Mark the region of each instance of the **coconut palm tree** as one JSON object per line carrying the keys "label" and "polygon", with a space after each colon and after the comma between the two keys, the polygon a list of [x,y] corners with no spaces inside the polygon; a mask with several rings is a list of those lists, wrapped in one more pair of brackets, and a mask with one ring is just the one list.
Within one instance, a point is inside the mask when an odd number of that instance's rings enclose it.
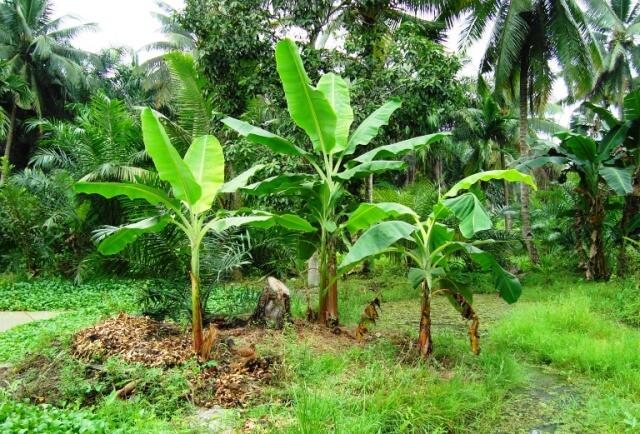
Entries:
{"label": "coconut palm tree", "polygon": [[12,73],[5,62],[0,65],[0,98],[10,106],[9,113],[4,107],[0,106],[0,138],[5,138],[4,154],[0,167],[0,185],[3,184],[9,171],[9,158],[12,146],[16,121],[17,109],[30,109],[32,102],[32,95],[28,86],[21,76]]}
{"label": "coconut palm tree", "polygon": [[[484,80],[480,76],[478,86],[479,103],[477,107],[465,108],[459,112],[457,125],[454,131],[454,138],[467,142],[470,151],[467,156],[464,168],[465,175],[470,175],[479,171],[485,170],[506,168],[506,155],[511,154],[513,147],[517,142],[518,122],[509,109],[500,107],[493,95],[489,92]],[[510,192],[506,180],[503,189],[505,207],[509,207],[510,199]],[[505,213],[505,229],[510,230],[512,225],[510,213]]]}
{"label": "coconut palm tree", "polygon": [[[38,117],[48,114],[61,114],[65,104],[75,92],[83,87],[84,77],[83,63],[92,59],[91,54],[72,47],[71,40],[80,33],[95,28],[94,24],[81,24],[68,27],[62,26],[70,17],[52,18],[52,4],[50,0],[5,0],[0,5],[0,58],[5,60],[10,71],[21,78],[30,90],[33,98],[32,106]],[[15,135],[13,129],[14,123],[10,123],[5,150],[6,155],[11,148],[11,142]],[[14,113],[19,102],[14,99],[9,110]]]}
{"label": "coconut palm tree", "polygon": [[[519,119],[517,105],[512,101],[502,101],[501,105],[482,76],[479,76],[477,86],[477,104],[459,111],[453,138],[469,146],[465,159],[464,172],[467,176],[480,171],[499,169],[506,169],[509,163],[508,158],[514,159],[518,157],[517,149],[519,136]],[[530,136],[540,134],[551,135],[566,129],[551,120],[540,116],[528,118],[529,132]],[[504,181],[504,203],[508,209],[510,201],[510,194],[508,183]],[[505,213],[505,226],[507,230],[511,229],[511,217],[510,213]]]}
{"label": "coconut palm tree", "polygon": [[52,4],[50,0],[8,0],[0,4],[0,57],[6,59],[13,72],[20,74],[34,94],[34,108],[40,117],[45,110],[44,102],[55,96],[67,96],[82,86],[84,77],[83,63],[91,59],[91,54],[75,48],[71,44],[72,39],[81,33],[96,28],[95,24],[80,24],[63,28],[63,24],[71,18],[67,16],[52,19]]}
{"label": "coconut palm tree", "polygon": [[634,40],[640,33],[640,6],[629,0],[587,0],[589,7],[587,13],[597,39],[602,43],[603,61],[603,67],[595,81],[593,95],[601,97],[605,103],[614,103],[618,108],[620,117],[623,117],[624,99],[627,91],[631,89],[633,81],[633,75],[640,73],[640,52]]}
{"label": "coconut palm tree", "polygon": [[140,67],[146,74],[144,85],[145,90],[152,92],[155,106],[160,107],[168,105],[172,98],[172,93],[169,85],[170,79],[170,72],[164,58],[164,54],[174,51],[179,51],[193,54],[196,48],[195,36],[183,28],[175,18],[176,10],[164,1],[156,0],[158,10],[151,13],[160,25],[160,31],[162,35],[162,39],[143,46],[139,51],[153,52],[157,54],[141,63]]}
{"label": "coconut palm tree", "polygon": [[[495,90],[499,95],[517,88],[519,104],[519,149],[521,156],[528,155],[530,151],[527,143],[529,111],[541,112],[549,99],[555,78],[550,65],[555,59],[563,69],[563,77],[572,95],[586,94],[592,87],[593,62],[590,53],[595,44],[594,38],[588,31],[586,18],[576,0],[464,0],[455,2],[435,1],[441,12],[441,18],[448,22],[467,13],[462,34],[462,47],[481,38],[486,29],[490,29],[491,36],[482,61],[480,73],[493,72],[495,77]],[[529,209],[529,187],[521,184],[521,223],[522,235],[533,263],[539,263],[539,257],[533,241]]]}

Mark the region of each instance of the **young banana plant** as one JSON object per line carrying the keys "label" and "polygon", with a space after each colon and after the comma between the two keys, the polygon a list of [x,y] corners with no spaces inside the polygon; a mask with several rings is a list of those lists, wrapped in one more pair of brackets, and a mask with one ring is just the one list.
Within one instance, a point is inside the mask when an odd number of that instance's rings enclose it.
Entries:
{"label": "young banana plant", "polygon": [[182,159],[170,140],[161,123],[150,108],[142,110],[141,119],[145,149],[156,167],[159,179],[168,183],[171,187],[169,192],[140,183],[96,182],[78,182],[75,186],[76,193],[97,194],[107,198],[125,196],[131,199],[142,199],[155,206],[156,214],[145,219],[118,227],[108,227],[97,231],[99,243],[98,249],[102,254],[111,255],[118,253],[143,234],[160,231],[169,224],[173,224],[182,230],[189,241],[190,249],[190,275],[192,287],[192,327],[194,352],[204,358],[208,355],[201,353],[203,346],[202,306],[200,300],[200,250],[202,242],[208,231],[222,232],[232,227],[247,225],[266,227],[278,225],[297,231],[314,231],[313,227],[303,219],[294,215],[274,215],[258,211],[250,215],[239,215],[224,211],[213,212],[212,208],[217,194],[233,192],[246,185],[252,175],[262,168],[256,165],[225,184],[224,179],[224,157],[221,145],[214,136],[206,135],[195,138]]}
{"label": "young banana plant", "polygon": [[[480,231],[489,229],[493,226],[490,217],[477,196],[469,190],[480,181],[501,180],[509,182],[523,182],[535,188],[532,178],[514,169],[479,172],[460,181],[441,197],[426,220],[422,221],[418,214],[404,205],[393,203],[362,203],[346,222],[346,229],[353,234],[366,230],[353,245],[338,268],[342,273],[365,259],[388,252],[399,252],[407,257],[412,265],[407,275],[413,288],[420,286],[422,295],[418,347],[420,354],[425,359],[429,357],[433,349],[431,333],[431,299],[436,294],[444,294],[464,318],[472,321],[469,330],[472,351],[476,354],[480,352],[478,331],[479,320],[472,306],[473,302],[472,291],[454,279],[450,272],[451,259],[454,255],[466,254],[485,271],[491,272],[494,284],[501,297],[510,304],[516,302],[521,293],[521,285],[517,278],[507,271],[488,253],[480,249],[480,245],[492,241],[465,242]],[[459,235],[440,221],[450,216],[457,218]]]}
{"label": "young banana plant", "polygon": [[227,118],[222,122],[250,141],[268,147],[271,151],[300,158],[313,170],[309,173],[282,174],[248,186],[242,190],[247,194],[260,195],[273,194],[298,196],[304,199],[304,213],[317,230],[301,244],[300,259],[309,259],[314,252],[318,252],[320,283],[318,319],[323,323],[334,324],[338,323],[338,295],[336,273],[336,245],[338,239],[345,184],[352,180],[391,170],[399,170],[405,168],[405,163],[396,159],[403,155],[419,148],[428,146],[444,137],[446,133],[430,134],[379,147],[357,156],[357,148],[369,144],[401,104],[398,100],[390,100],[372,113],[351,134],[351,126],[354,116],[350,101],[348,83],[334,72],[323,75],[314,87],[307,75],[297,48],[293,41],[286,39],[279,42],[276,47],[277,70],[281,79],[290,115],[294,122],[307,133],[310,144],[297,145],[286,139],[237,119]]}

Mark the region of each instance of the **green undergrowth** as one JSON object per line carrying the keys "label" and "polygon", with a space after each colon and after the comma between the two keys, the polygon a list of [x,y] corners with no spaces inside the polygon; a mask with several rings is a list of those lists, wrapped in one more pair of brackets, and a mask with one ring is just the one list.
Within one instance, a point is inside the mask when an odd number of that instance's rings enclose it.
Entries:
{"label": "green undergrowth", "polygon": [[529,273],[523,280],[524,289],[521,301],[537,301],[553,303],[558,296],[577,295],[588,298],[590,307],[604,315],[609,319],[613,319],[634,327],[640,327],[640,275],[623,279],[613,279],[607,282],[586,282],[580,274],[566,273],[557,273],[553,280],[549,281],[542,275],[538,273]]}
{"label": "green undergrowth", "polygon": [[59,279],[35,279],[30,281],[16,282],[8,282],[0,284],[0,310],[19,311],[69,310],[83,308],[100,308],[105,311],[115,311],[126,308],[131,308],[135,299],[134,291],[136,286],[148,284],[144,281],[124,280],[101,280],[77,285],[70,281]]}
{"label": "green undergrowth", "polygon": [[62,314],[49,320],[32,322],[15,327],[0,334],[0,362],[15,362],[21,360],[27,353],[54,353],[59,346],[66,346],[70,344],[72,335],[78,330],[93,324],[103,317],[101,313],[93,309],[85,309]]}
{"label": "green undergrowth", "polygon": [[594,296],[595,290],[604,286],[597,284],[583,284],[561,293],[546,297],[545,301],[518,306],[497,324],[491,336],[491,345],[506,351],[511,351],[521,359],[538,365],[549,366],[561,371],[568,379],[575,378],[589,381],[583,391],[584,399],[579,407],[572,410],[579,412],[583,427],[588,432],[623,432],[640,428],[640,331],[636,328],[626,326],[604,315],[600,306],[605,295]]}
{"label": "green undergrowth", "polygon": [[101,406],[88,409],[80,409],[72,407],[60,408],[49,405],[33,405],[27,402],[17,402],[9,398],[4,392],[0,391],[0,433],[33,433],[37,434],[72,433],[113,434],[138,433],[188,433],[199,432],[194,429],[190,429],[185,421],[177,420],[168,422],[160,419],[146,409],[129,403],[114,399],[110,399]]}
{"label": "green undergrowth", "polygon": [[[637,318],[638,287],[634,279],[588,284],[569,274],[550,281],[544,275],[530,273],[523,279],[524,291],[520,303],[491,312],[477,311],[484,325],[481,356],[471,355],[464,327],[440,325],[434,336],[434,355],[427,365],[416,358],[413,345],[417,335],[418,293],[408,285],[402,269],[383,262],[368,275],[354,274],[340,281],[340,315],[347,328],[356,323],[364,307],[375,297],[382,298],[382,317],[398,316],[393,324],[410,321],[405,327],[378,325],[372,328],[373,339],[362,345],[327,333],[300,335],[294,326],[257,345],[260,353],[276,355],[280,361],[274,369],[273,380],[260,402],[241,411],[236,425],[240,428],[246,419],[263,421],[266,432],[301,433],[463,433],[530,432],[518,424],[517,414],[537,411],[519,403],[540,399],[535,395],[529,396],[533,373],[548,369],[557,374],[561,396],[548,404],[551,420],[568,421],[581,432],[621,433],[638,431],[640,424],[640,341]],[[0,361],[27,367],[13,389],[13,401],[5,394],[0,396],[0,432],[190,432],[193,408],[189,402],[189,386],[186,379],[196,366],[160,370],[109,360],[97,374],[68,353],[72,333],[120,310],[136,313],[137,307],[129,291],[142,283],[134,281],[120,292],[117,285],[109,298],[106,288],[94,287],[96,294],[84,294],[91,307],[81,307],[50,320],[26,324],[0,334]],[[253,301],[254,294],[236,294],[231,286],[226,293],[218,292],[218,303],[231,309]],[[140,380],[139,391],[127,401],[113,399],[113,392],[134,378]],[[303,316],[307,299],[294,282],[287,282],[293,291],[294,314]],[[39,394],[46,394],[53,407],[32,404]],[[435,310],[441,324],[451,322]],[[49,367],[56,375],[39,375]],[[527,414],[528,420],[537,421],[537,414]]]}
{"label": "green undergrowth", "polygon": [[409,341],[402,338],[395,340],[381,339],[363,346],[356,345],[337,351],[318,350],[315,342],[300,342],[294,334],[286,339],[282,352],[288,356],[284,383],[273,393],[273,402],[249,411],[252,417],[269,417],[273,432],[298,433],[353,433],[414,432],[435,433],[460,432],[461,427],[474,427],[472,432],[486,432],[499,413],[509,392],[523,383],[524,377],[514,358],[506,352],[487,353],[477,357],[470,355],[463,342],[449,334],[443,334],[435,338],[436,351],[432,361],[427,365],[416,359]]}

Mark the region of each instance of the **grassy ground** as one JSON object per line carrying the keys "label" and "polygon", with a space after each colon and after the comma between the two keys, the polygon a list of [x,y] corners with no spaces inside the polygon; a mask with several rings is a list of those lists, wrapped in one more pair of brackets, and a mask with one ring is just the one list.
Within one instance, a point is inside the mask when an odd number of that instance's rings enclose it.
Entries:
{"label": "grassy ground", "polygon": [[[640,293],[634,280],[597,284],[581,282],[578,277],[565,274],[559,281],[540,274],[526,277],[523,299],[510,307],[492,294],[476,294],[474,305],[481,318],[481,356],[473,356],[469,351],[466,325],[444,299],[436,299],[433,306],[435,355],[427,365],[415,358],[412,345],[417,333],[419,301],[398,270],[387,268],[369,278],[353,276],[342,282],[341,317],[347,326],[354,326],[364,306],[379,294],[383,300],[380,320],[363,344],[325,332],[288,327],[281,333],[268,333],[258,347],[259,354],[277,355],[280,361],[274,370],[274,381],[251,406],[231,412],[236,430],[295,433],[377,433],[381,432],[468,433],[558,432],[613,433],[640,432]],[[83,287],[80,296],[70,288],[51,291],[24,287],[11,294],[9,286],[0,286],[0,300],[13,296],[13,306],[38,309],[46,305],[70,311],[52,320],[20,326],[0,335],[0,361],[48,370],[48,375],[26,375],[6,386],[0,397],[0,432],[197,432],[205,429],[196,425],[186,377],[200,368],[194,364],[169,370],[151,369],[111,360],[100,378],[89,376],[87,365],[68,355],[71,333],[118,311],[136,312],[134,292],[137,282],[120,282],[112,286]],[[125,402],[114,398],[112,390],[133,378],[142,379],[142,392]],[[294,312],[303,315],[305,296],[298,292],[293,304]],[[36,405],[42,400],[53,405]]]}

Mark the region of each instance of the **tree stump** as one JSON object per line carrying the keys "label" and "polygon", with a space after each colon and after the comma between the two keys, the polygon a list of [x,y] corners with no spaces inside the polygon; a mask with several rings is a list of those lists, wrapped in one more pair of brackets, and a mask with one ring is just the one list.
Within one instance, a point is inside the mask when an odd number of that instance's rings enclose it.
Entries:
{"label": "tree stump", "polygon": [[267,285],[264,289],[258,301],[257,307],[251,317],[251,321],[257,323],[266,324],[275,328],[280,329],[284,326],[285,321],[289,320],[291,316],[290,307],[290,290],[279,280],[273,277],[267,277]]}
{"label": "tree stump", "polygon": [[308,264],[307,283],[309,288],[318,288],[320,280],[318,260],[318,253],[316,252],[308,259]]}

